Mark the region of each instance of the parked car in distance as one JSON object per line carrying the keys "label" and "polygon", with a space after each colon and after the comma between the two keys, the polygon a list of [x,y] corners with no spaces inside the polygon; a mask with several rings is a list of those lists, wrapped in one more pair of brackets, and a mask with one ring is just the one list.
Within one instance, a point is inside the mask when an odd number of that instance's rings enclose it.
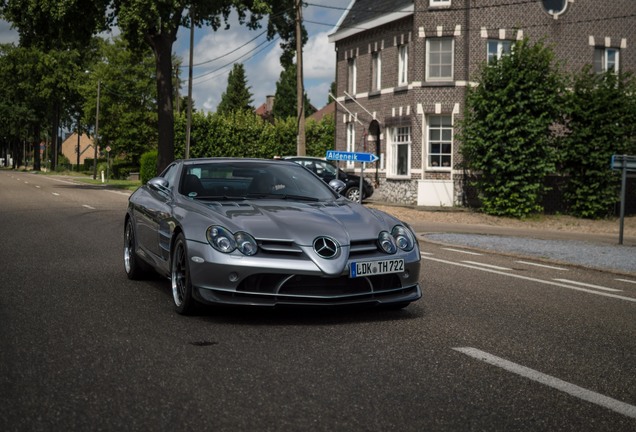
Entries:
{"label": "parked car in distance", "polygon": [[[360,185],[360,176],[347,173],[326,160],[317,157],[297,156],[287,156],[282,158],[286,160],[291,160],[304,166],[316,174],[327,183],[336,178],[344,182],[346,186],[341,194],[352,201],[359,202],[360,195],[359,191]],[[374,191],[373,186],[365,179],[363,185],[363,199],[371,197]]]}
{"label": "parked car in distance", "polygon": [[284,305],[321,307],[339,305],[366,305],[401,308],[422,297],[419,282],[421,256],[416,237],[409,226],[391,215],[348,200],[336,192],[345,185],[335,178],[329,185],[295,162],[282,160],[211,158],[175,161],[160,175],[139,188],[130,196],[124,223],[124,267],[129,279],[141,279],[151,270],[169,278],[174,306],[178,313],[188,314],[197,303],[272,307]]}

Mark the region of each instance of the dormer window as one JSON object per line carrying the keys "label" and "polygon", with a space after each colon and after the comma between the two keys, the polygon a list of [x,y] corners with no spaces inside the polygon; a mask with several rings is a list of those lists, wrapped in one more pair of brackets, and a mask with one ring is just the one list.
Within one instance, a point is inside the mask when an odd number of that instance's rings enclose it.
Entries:
{"label": "dormer window", "polygon": [[542,0],[542,4],[545,11],[549,14],[555,17],[564,13],[570,0]]}

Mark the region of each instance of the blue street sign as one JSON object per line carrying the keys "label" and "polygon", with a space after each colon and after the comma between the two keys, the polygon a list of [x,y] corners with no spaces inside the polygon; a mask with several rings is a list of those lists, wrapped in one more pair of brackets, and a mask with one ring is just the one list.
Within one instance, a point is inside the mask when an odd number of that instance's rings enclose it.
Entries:
{"label": "blue street sign", "polygon": [[369,153],[347,152],[330,150],[326,153],[326,160],[347,161],[365,163],[371,163],[377,161],[379,158],[375,154]]}

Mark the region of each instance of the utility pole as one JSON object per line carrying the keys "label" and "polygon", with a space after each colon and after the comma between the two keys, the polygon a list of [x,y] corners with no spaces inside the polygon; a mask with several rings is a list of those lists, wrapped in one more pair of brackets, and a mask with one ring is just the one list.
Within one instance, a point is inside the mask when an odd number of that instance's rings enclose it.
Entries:
{"label": "utility pole", "polygon": [[190,40],[189,63],[188,95],[187,108],[187,119],[186,136],[185,155],[185,159],[189,159],[191,136],[192,110],[192,92],[193,70],[193,51],[194,29],[194,16],[191,5],[190,12]]}
{"label": "utility pole", "polygon": [[302,39],[302,0],[297,0],[296,5],[296,46],[297,68],[297,104],[298,124],[297,147],[297,155],[302,156],[306,156],[305,118],[304,95],[303,70]]}

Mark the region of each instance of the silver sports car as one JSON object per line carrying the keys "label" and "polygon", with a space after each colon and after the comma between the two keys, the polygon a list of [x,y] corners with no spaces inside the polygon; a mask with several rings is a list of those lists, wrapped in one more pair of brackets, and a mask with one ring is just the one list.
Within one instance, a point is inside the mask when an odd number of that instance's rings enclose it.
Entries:
{"label": "silver sports car", "polygon": [[213,158],[174,161],[159,177],[154,178],[131,194],[125,219],[124,242],[124,263],[128,278],[137,279],[152,270],[170,278],[175,310],[185,315],[198,303],[267,306],[291,305],[315,306],[367,304],[401,308],[422,297],[419,282],[420,250],[414,234],[408,225],[383,212],[367,208],[337,194],[344,184],[334,179],[329,186],[313,173],[295,162],[276,160]]}

